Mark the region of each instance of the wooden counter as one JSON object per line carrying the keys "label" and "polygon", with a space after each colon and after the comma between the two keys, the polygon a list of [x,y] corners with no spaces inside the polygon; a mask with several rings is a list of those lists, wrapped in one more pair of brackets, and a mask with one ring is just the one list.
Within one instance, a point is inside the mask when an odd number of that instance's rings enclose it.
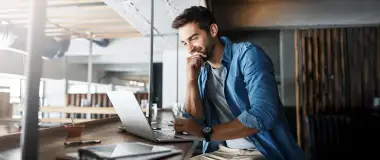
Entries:
{"label": "wooden counter", "polygon": [[[102,143],[96,145],[102,145],[126,142],[140,142],[157,145],[163,146],[180,150],[184,153],[167,158],[175,160],[180,159],[186,159],[190,158],[194,151],[198,142],[186,142],[164,143],[154,143],[150,141],[134,136],[125,132],[121,132],[116,126],[121,124],[119,118],[116,117],[112,118],[104,119],[81,123],[87,125],[84,132],[80,139],[86,140],[87,139],[98,139],[102,140]],[[84,145],[76,147],[65,147],[63,142],[74,140],[73,138],[70,139],[66,138],[66,130],[62,127],[54,127],[56,128],[42,129],[40,131],[40,153],[39,155],[40,159],[45,160],[56,159],[58,155],[62,155],[69,152],[75,152],[78,148],[82,147],[91,146],[89,145]],[[0,137],[0,155],[7,159],[17,160],[21,158],[20,150],[19,146],[20,142],[20,135],[19,133]],[[158,115],[157,122],[163,122],[163,118],[166,122],[174,119],[170,111],[160,111]]]}

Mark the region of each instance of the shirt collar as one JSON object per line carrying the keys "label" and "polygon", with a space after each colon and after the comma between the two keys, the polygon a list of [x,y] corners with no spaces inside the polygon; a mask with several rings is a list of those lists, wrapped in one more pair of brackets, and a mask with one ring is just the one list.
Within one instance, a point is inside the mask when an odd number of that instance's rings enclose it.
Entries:
{"label": "shirt collar", "polygon": [[220,37],[221,42],[224,46],[222,61],[230,63],[229,62],[231,61],[232,57],[231,45],[232,45],[231,41],[226,37],[222,36],[223,37]]}

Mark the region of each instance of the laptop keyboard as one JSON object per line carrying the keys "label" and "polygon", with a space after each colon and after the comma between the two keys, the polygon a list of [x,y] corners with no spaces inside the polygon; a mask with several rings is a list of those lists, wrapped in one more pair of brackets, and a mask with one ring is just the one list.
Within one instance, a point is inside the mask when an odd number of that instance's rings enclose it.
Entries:
{"label": "laptop keyboard", "polygon": [[176,139],[177,137],[173,135],[163,133],[159,132],[154,132],[155,135],[157,139],[170,139],[168,140],[172,139]]}

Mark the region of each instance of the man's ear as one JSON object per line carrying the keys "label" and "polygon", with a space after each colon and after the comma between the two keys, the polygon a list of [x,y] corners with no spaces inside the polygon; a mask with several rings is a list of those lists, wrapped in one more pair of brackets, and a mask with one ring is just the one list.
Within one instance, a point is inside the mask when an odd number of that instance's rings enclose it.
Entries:
{"label": "man's ear", "polygon": [[215,24],[211,24],[210,27],[210,33],[212,37],[216,37],[218,34],[218,28],[217,24],[213,23]]}

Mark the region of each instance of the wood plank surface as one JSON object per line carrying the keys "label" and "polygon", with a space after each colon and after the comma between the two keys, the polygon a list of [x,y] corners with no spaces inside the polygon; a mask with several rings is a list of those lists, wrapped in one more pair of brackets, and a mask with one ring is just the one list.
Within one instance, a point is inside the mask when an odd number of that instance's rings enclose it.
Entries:
{"label": "wood plank surface", "polygon": [[313,48],[311,40],[312,40],[312,30],[308,30],[307,33],[307,72],[306,76],[307,76],[308,100],[308,106],[307,104],[308,110],[311,115],[314,114],[314,99],[313,92],[314,94],[313,86],[314,82],[313,75]]}
{"label": "wood plank surface", "polygon": [[334,108],[333,103],[333,94],[334,92],[333,87],[332,74],[333,65],[332,64],[333,57],[332,56],[332,45],[331,40],[332,34],[330,29],[327,29],[326,32],[327,51],[327,90],[328,88],[327,93],[329,93],[327,99],[328,97],[328,102],[326,106],[326,111],[329,112]]}
{"label": "wood plank surface", "polygon": [[346,65],[347,61],[346,63],[346,47],[348,46],[344,45],[348,43],[345,43],[345,35],[346,29],[344,28],[343,27],[340,31],[340,36],[339,38],[340,44],[341,66],[340,64],[342,76],[342,107],[345,111],[346,107],[346,101],[349,94],[348,91],[346,84],[347,80]]}
{"label": "wood plank surface", "polygon": [[[138,137],[133,135],[126,132],[121,132],[116,126],[121,124],[118,118],[110,118],[106,119],[102,119],[83,123],[86,127],[83,134],[80,138],[66,138],[66,130],[62,127],[57,127],[46,129],[40,129],[39,135],[40,139],[39,150],[40,154],[40,159],[48,160],[52,159],[56,159],[57,157],[66,153],[74,152],[81,147],[93,146],[95,145],[87,145],[72,147],[65,147],[64,144],[65,141],[97,139],[102,140],[101,144],[96,145],[103,145],[120,143],[129,142],[140,142],[167,147],[180,150],[184,153],[166,158],[171,160],[184,159],[188,159],[193,153],[198,142],[197,141],[191,142],[160,143],[155,143]],[[19,146],[20,142],[20,134],[18,133],[0,137],[0,154],[4,156],[5,159],[20,159],[20,150]],[[158,119],[168,121],[173,120],[172,112],[168,111],[162,111],[158,113]]]}
{"label": "wood plank surface", "polygon": [[320,92],[320,71],[320,50],[318,46],[319,42],[318,33],[318,29],[314,29],[313,32],[313,38],[314,60],[313,73],[314,71],[313,77],[314,75],[314,82],[315,82],[313,86],[314,90],[314,104],[315,110],[314,108],[315,113],[319,113],[320,109],[320,103],[321,99]]}
{"label": "wood plank surface", "polygon": [[380,97],[380,73],[378,73],[380,70],[380,27],[377,27],[376,30],[376,42],[377,40],[376,45],[376,62],[375,62],[377,70],[375,74],[375,84],[376,96]]}
{"label": "wood plank surface", "polygon": [[333,84],[334,104],[334,112],[338,112],[339,111],[341,106],[340,102],[341,96],[339,92],[339,81],[340,77],[339,70],[339,59],[340,61],[339,54],[339,50],[340,46],[339,43],[339,39],[338,34],[339,30],[338,28],[334,28],[333,31],[332,40],[333,54],[332,56],[334,60],[333,61]]}
{"label": "wood plank surface", "polygon": [[[98,114],[116,114],[116,112],[114,108],[112,107],[60,107],[51,106],[47,107],[40,107],[40,112],[48,112],[67,113],[81,113],[85,114],[89,113]],[[17,107],[13,108],[16,109],[17,111],[21,111],[24,109],[21,107]]]}
{"label": "wood plank surface", "polygon": [[302,147],[302,138],[301,140],[302,134],[302,124],[301,117],[302,117],[301,113],[300,98],[301,92],[300,87],[301,83],[299,74],[301,70],[300,71],[299,64],[299,32],[300,32],[299,30],[295,30],[294,33],[294,41],[295,59],[295,71],[296,89],[296,112],[297,130],[297,139],[298,145]]}
{"label": "wood plank surface", "polygon": [[325,112],[326,111],[327,101],[327,80],[326,65],[327,58],[325,50],[326,50],[325,45],[325,30],[321,29],[319,34],[320,38],[320,43],[319,47],[322,49],[320,49],[321,57],[321,62],[320,66],[321,70],[320,74],[321,76],[321,85],[320,85],[322,101],[321,99],[321,112]]}

